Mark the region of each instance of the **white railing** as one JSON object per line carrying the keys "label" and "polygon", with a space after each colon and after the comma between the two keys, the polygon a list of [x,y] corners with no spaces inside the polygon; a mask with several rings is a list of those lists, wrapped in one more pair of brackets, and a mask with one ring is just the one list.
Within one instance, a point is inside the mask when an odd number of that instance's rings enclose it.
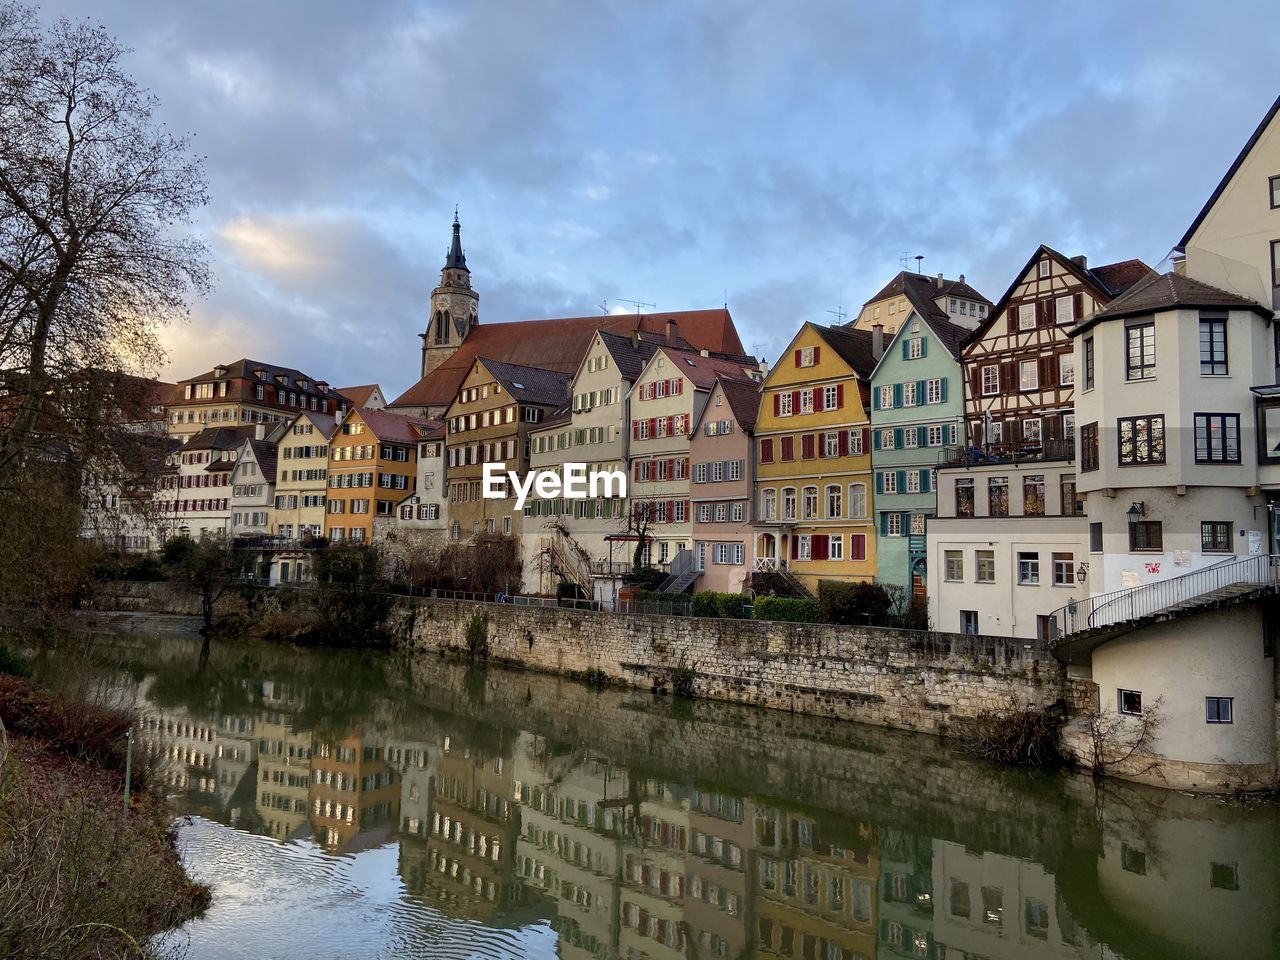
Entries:
{"label": "white railing", "polygon": [[1280,587],[1280,556],[1263,554],[1240,560],[1229,560],[1181,576],[1071,602],[1053,613],[1055,637],[1059,638],[1079,632],[1150,617],[1201,597],[1232,587]]}

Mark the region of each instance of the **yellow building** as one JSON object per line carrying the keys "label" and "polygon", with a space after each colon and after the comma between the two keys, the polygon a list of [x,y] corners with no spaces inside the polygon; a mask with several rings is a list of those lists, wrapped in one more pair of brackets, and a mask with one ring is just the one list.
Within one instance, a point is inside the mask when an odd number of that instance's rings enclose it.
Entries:
{"label": "yellow building", "polygon": [[324,534],[332,541],[348,540],[360,543],[371,543],[374,517],[394,517],[397,506],[413,488],[415,480],[417,445],[424,432],[436,426],[436,422],[400,416],[370,409],[357,409],[350,413],[335,432],[329,445],[328,478]]}
{"label": "yellow building", "polygon": [[275,493],[269,529],[275,536],[285,540],[302,540],[308,537],[320,537],[324,530],[329,451],[329,442],[338,428],[338,420],[332,415],[307,412],[300,414],[277,441],[277,467]]}
{"label": "yellow building", "polygon": [[812,591],[820,580],[871,581],[876,573],[873,513],[869,405],[869,381],[875,362],[872,332],[805,323],[764,382],[756,431],[756,571],[787,571]]}

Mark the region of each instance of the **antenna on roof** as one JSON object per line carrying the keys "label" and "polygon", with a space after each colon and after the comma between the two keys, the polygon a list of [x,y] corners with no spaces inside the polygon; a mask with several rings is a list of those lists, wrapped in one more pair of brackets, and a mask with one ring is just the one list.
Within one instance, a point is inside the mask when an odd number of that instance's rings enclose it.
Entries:
{"label": "antenna on roof", "polygon": [[900,264],[904,270],[908,267],[908,263],[911,257],[910,251],[904,251],[902,256],[899,259]]}
{"label": "antenna on roof", "polygon": [[916,260],[917,267],[916,271],[918,274],[922,272],[922,262],[924,258],[923,255],[917,255],[913,258]]}
{"label": "antenna on roof", "polygon": [[841,323],[847,318],[848,314],[842,310],[842,303],[838,303],[837,310],[828,310],[827,313],[836,317],[838,322]]}
{"label": "antenna on roof", "polygon": [[648,307],[652,309],[656,309],[656,304],[642,301],[626,299],[627,298],[616,298],[617,302],[627,303],[633,305],[636,309],[637,316],[640,315],[642,307]]}
{"label": "antenna on roof", "polygon": [[604,299],[597,305],[606,316],[609,312],[608,303],[608,299]]}

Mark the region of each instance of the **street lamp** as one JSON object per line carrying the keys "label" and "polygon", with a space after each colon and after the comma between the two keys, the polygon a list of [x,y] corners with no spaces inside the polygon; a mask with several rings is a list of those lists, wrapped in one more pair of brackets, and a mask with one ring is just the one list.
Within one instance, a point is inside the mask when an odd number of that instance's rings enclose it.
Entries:
{"label": "street lamp", "polygon": [[1127,512],[1127,517],[1130,524],[1136,524],[1145,514],[1145,504],[1141,501],[1133,501]]}

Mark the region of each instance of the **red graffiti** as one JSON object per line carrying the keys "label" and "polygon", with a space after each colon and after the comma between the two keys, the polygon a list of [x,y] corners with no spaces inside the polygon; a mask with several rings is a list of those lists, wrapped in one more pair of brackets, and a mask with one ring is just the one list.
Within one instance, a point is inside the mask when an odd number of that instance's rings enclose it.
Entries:
{"label": "red graffiti", "polygon": [[1145,565],[1146,572],[1150,574],[1160,574],[1161,562],[1147,562]]}

